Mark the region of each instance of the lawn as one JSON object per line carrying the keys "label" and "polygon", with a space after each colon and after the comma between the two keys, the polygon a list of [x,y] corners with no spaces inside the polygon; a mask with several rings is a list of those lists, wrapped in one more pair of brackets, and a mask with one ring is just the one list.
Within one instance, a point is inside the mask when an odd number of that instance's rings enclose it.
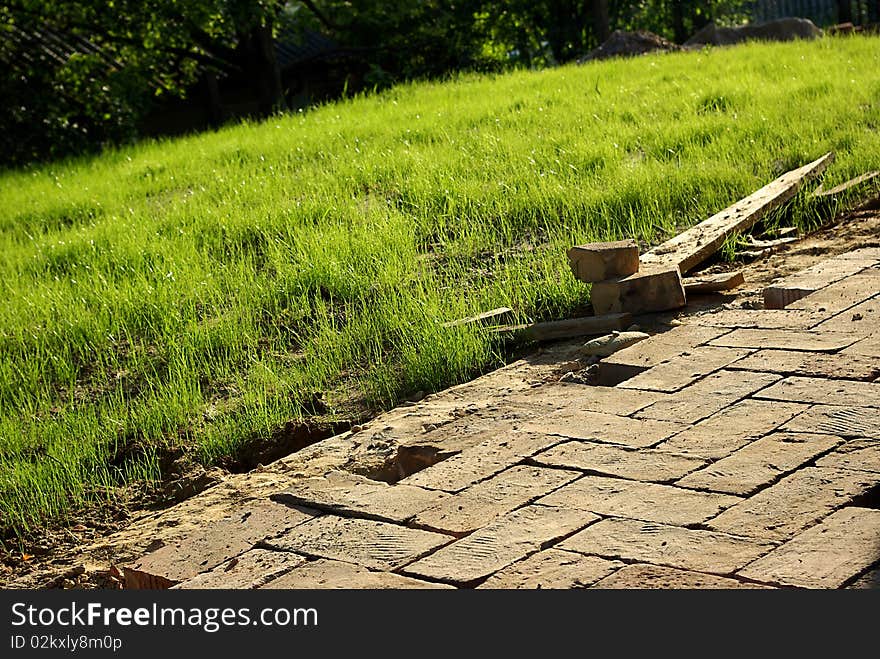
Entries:
{"label": "lawn", "polygon": [[[243,447],[268,440],[287,423],[320,412],[323,418],[347,419],[391,406],[414,392],[437,390],[503,364],[510,346],[479,327],[443,328],[442,322],[503,305],[514,308],[522,320],[562,317],[585,302],[588,290],[569,274],[563,251],[574,242],[629,237],[652,243],[704,218],[776,177],[833,149],[838,157],[825,179],[836,184],[880,163],[880,38],[851,36],[806,43],[754,45],[490,76],[467,75],[445,83],[414,84],[217,132],[105,152],[103,156],[0,174],[0,526],[6,538],[25,537],[115,496],[124,485],[162,479],[169,457],[208,464],[232,460]],[[796,220],[811,222],[810,206],[800,202]]]}

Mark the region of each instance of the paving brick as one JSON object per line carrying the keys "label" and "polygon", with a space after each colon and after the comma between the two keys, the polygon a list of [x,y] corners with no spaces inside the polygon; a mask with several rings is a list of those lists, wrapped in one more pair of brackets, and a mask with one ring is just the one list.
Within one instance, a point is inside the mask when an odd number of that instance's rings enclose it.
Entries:
{"label": "paving brick", "polygon": [[636,314],[661,311],[683,307],[687,303],[679,267],[673,267],[651,267],[626,277],[593,283],[591,290],[590,299],[596,315],[601,315],[624,312]]}
{"label": "paving brick", "polygon": [[846,252],[835,257],[835,259],[860,259],[876,265],[880,260],[880,247],[865,247]]}
{"label": "paving brick", "polygon": [[860,355],[849,355],[841,353],[829,354],[770,349],[757,351],[727,366],[731,370],[746,370],[812,377],[852,379],[871,381],[880,377],[880,363],[876,359]]}
{"label": "paving brick", "polygon": [[725,370],[710,375],[646,408],[635,414],[635,418],[652,419],[674,419],[678,422],[694,424],[716,413],[779,380],[780,376],[773,374]]}
{"label": "paving brick", "polygon": [[165,588],[194,577],[244,552],[263,539],[310,522],[319,513],[294,509],[282,504],[266,500],[256,500],[236,506],[223,518],[169,542],[123,568],[126,587],[135,589],[146,588]]}
{"label": "paving brick", "polygon": [[606,558],[649,563],[719,574],[729,574],[766,553],[774,546],[770,543],[761,542],[720,533],[625,519],[607,519],[590,526],[558,544],[557,548]]}
{"label": "paving brick", "polygon": [[859,355],[876,358],[880,357],[880,331],[868,336],[842,351],[841,354],[849,355],[847,354]]}
{"label": "paving brick", "polygon": [[524,466],[515,466],[444,500],[441,504],[419,513],[414,520],[417,525],[460,536],[487,525],[493,520],[567,483],[580,476],[579,472]]}
{"label": "paving brick", "polygon": [[664,394],[658,392],[623,389],[616,387],[569,385],[571,387],[577,387],[581,392],[580,398],[563,407],[571,412],[582,412],[586,411],[599,412],[621,416],[628,416],[664,398]]}
{"label": "paving brick", "polygon": [[639,249],[634,240],[624,240],[620,241],[593,243],[570,248],[567,252],[570,267],[575,278],[581,281],[591,283],[630,275],[639,271]]}
{"label": "paving brick", "polygon": [[564,440],[558,436],[518,431],[510,431],[464,451],[433,466],[410,476],[398,483],[418,486],[434,490],[442,490],[446,492],[458,492],[479,481],[484,480],[533,455]]}
{"label": "paving brick", "polygon": [[451,583],[466,585],[483,578],[521,559],[555,541],[597,520],[596,516],[576,510],[535,505],[531,505],[507,514],[491,524],[452,544],[406,567],[404,571],[408,574]]}
{"label": "paving brick", "polygon": [[711,341],[709,345],[729,347],[763,349],[777,349],[819,352],[831,352],[840,350],[853,344],[863,337],[853,334],[828,332],[826,331],[798,330],[737,329],[725,335]]}
{"label": "paving brick", "polygon": [[816,462],[816,466],[833,468],[852,469],[876,473],[880,473],[880,444],[875,440],[853,440],[839,446],[833,451]]}
{"label": "paving brick", "polygon": [[547,415],[525,425],[524,430],[547,433],[574,439],[583,439],[637,447],[644,447],[656,444],[684,428],[683,424],[666,420],[654,420],[638,419],[597,412],[571,412],[566,409]]}
{"label": "paving brick", "polygon": [[674,358],[729,331],[725,328],[703,327],[691,325],[683,325],[661,333],[656,334],[599,362],[600,370],[599,377],[600,383],[613,385],[635,375],[644,370]]}
{"label": "paving brick", "polygon": [[844,259],[838,258],[828,259],[800,272],[773,283],[763,290],[764,301],[766,309],[778,309],[790,306],[799,300],[831,284],[853,275],[874,264],[873,259],[861,259],[849,257]]}
{"label": "paving brick", "polygon": [[657,447],[661,450],[708,459],[720,459],[782,425],[807,408],[807,405],[748,399],[724,409],[665,441]]}
{"label": "paving brick", "polygon": [[449,589],[448,585],[431,583],[383,571],[371,571],[359,565],[333,560],[321,559],[309,562],[266,584],[261,588],[272,589],[300,589],[304,590],[327,589],[368,589],[372,590],[391,589]]}
{"label": "paving brick", "polygon": [[306,558],[292,552],[276,551],[265,549],[252,549],[204,573],[198,575],[173,587],[175,589],[252,589],[260,587],[306,562]]}
{"label": "paving brick", "polygon": [[831,435],[820,434],[776,432],[753,442],[720,460],[679,480],[677,484],[682,486],[746,496],[810,461],[817,456],[833,448],[845,440]]}
{"label": "paving brick", "polygon": [[632,564],[626,566],[594,585],[593,588],[602,589],[758,589],[764,589],[769,587],[752,584],[725,577],[669,567],[645,564]]}
{"label": "paving brick", "polygon": [[673,453],[649,449],[630,449],[617,446],[577,441],[563,443],[538,454],[532,460],[535,464],[582,470],[596,474],[614,476],[634,480],[664,482],[673,481],[705,465],[705,460]]}
{"label": "paving brick", "polygon": [[876,562],[880,556],[880,510],[851,507],[835,512],[817,525],[800,534],[740,571],[743,576],[761,581],[810,588],[838,588]]}
{"label": "paving brick", "polygon": [[742,502],[730,508],[708,523],[710,527],[719,531],[745,536],[778,541],[787,539],[874,487],[880,480],[877,474],[855,470],[808,467],[799,470]]}
{"label": "paving brick", "polygon": [[768,399],[798,402],[847,406],[880,407],[880,382],[875,383],[856,381],[798,377],[788,377],[774,385],[757,393],[757,397]]}
{"label": "paving brick", "polygon": [[677,391],[745,356],[749,354],[751,350],[702,346],[694,349],[672,360],[653,367],[618,385],[618,389],[629,389],[650,390],[669,393]]}
{"label": "paving brick", "polygon": [[689,316],[682,319],[686,325],[710,326],[724,328],[781,329],[809,329],[829,318],[831,314],[805,310],[769,309],[752,310],[740,309],[729,309]]}
{"label": "paving brick", "polygon": [[290,489],[272,496],[274,500],[290,505],[299,505],[344,515],[395,522],[402,522],[411,518],[417,513],[438,503],[447,496],[443,493],[403,484],[392,485],[346,472],[332,471],[324,476],[293,480]]}
{"label": "paving brick", "polygon": [[872,590],[876,589],[880,589],[880,568],[876,568],[868,571],[848,586],[849,589],[868,589]]}
{"label": "paving brick", "polygon": [[339,517],[326,515],[291,530],[273,539],[267,543],[270,548],[294,552],[310,556],[333,559],[357,564],[376,570],[390,570],[409,562],[450,541],[447,536],[373,520]]}
{"label": "paving brick", "polygon": [[863,438],[880,440],[880,417],[874,409],[863,407],[853,407],[822,405],[814,405],[784,425],[782,429],[797,432],[818,432],[836,435],[848,438]]}
{"label": "paving brick", "polygon": [[820,331],[841,332],[851,333],[861,336],[866,336],[872,333],[880,324],[880,296],[874,296],[873,298],[852,307],[817,325],[815,329]]}
{"label": "paving brick", "polygon": [[701,523],[713,517],[723,510],[741,501],[738,497],[719,494],[698,492],[672,486],[596,476],[586,476],[538,500],[541,504],[593,512],[605,516],[614,516],[682,525]]}
{"label": "paving brick", "polygon": [[880,287],[880,269],[874,268],[869,268],[857,274],[830,285],[806,296],[789,305],[788,308],[822,311],[841,312],[863,302],[876,295]]}
{"label": "paving brick", "polygon": [[478,589],[575,589],[588,587],[623,566],[620,562],[551,548],[540,552],[507,567],[487,579]]}

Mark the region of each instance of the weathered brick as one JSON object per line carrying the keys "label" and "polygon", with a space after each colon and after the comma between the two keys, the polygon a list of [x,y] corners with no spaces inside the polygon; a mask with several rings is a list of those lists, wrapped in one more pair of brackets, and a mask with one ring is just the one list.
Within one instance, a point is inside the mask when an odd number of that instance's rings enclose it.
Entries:
{"label": "weathered brick", "polygon": [[728,334],[710,341],[709,345],[728,347],[762,349],[777,349],[822,352],[831,352],[840,350],[851,345],[861,338],[857,335],[845,333],[837,333],[824,331],[800,330],[737,329],[736,329]]}
{"label": "weathered brick", "polygon": [[818,432],[836,435],[847,438],[864,438],[880,440],[880,418],[874,409],[863,407],[854,407],[823,405],[815,405],[797,416],[783,426],[783,429],[795,432]]}
{"label": "weathered brick", "polygon": [[571,412],[599,412],[621,416],[627,416],[634,413],[663,398],[664,394],[656,392],[627,389],[622,389],[617,387],[568,385],[572,388],[577,387],[580,392],[580,398],[564,406],[565,409]]}
{"label": "weathered brick", "polygon": [[516,466],[500,473],[488,480],[480,482],[455,495],[449,497],[440,504],[418,514],[413,521],[420,526],[460,536],[489,524],[492,520],[513,510],[544,494],[549,492],[580,476],[579,472],[524,466]]}
{"label": "weathered brick", "polygon": [[538,500],[541,504],[594,512],[604,516],[613,516],[683,525],[701,523],[713,517],[723,510],[741,501],[738,497],[719,494],[698,492],[672,486],[596,476],[586,476]]}
{"label": "weathered brick", "polygon": [[564,441],[560,436],[517,431],[510,431],[466,450],[433,466],[411,475],[398,484],[414,485],[434,490],[442,490],[446,492],[458,492],[479,481],[484,480],[544,449]]}
{"label": "weathered brick", "polygon": [[395,522],[402,522],[412,517],[417,513],[438,503],[445,497],[443,493],[403,484],[392,485],[346,472],[332,471],[324,476],[293,480],[290,489],[272,496],[274,500],[290,505],[299,505],[345,515]]}
{"label": "weathered brick", "polygon": [[368,589],[372,590],[389,589],[449,589],[448,585],[431,583],[384,571],[372,571],[359,565],[333,560],[320,559],[306,563],[278,578],[272,580],[262,587],[266,589],[297,589],[306,590],[329,589]]}
{"label": "weathered brick", "polygon": [[788,377],[755,395],[761,398],[796,402],[850,406],[880,407],[880,382],[875,383],[845,380],[833,380],[816,378]]}
{"label": "weathered brick", "polygon": [[852,333],[861,336],[867,336],[880,325],[880,296],[876,296],[868,300],[856,305],[817,325],[815,329],[821,331]]}
{"label": "weathered brick", "polygon": [[766,582],[810,588],[838,588],[876,562],[880,544],[880,510],[853,507],[843,509],[832,514],[819,524],[805,531],[743,569],[738,573],[746,577]]}
{"label": "weathered brick", "polygon": [[492,574],[553,542],[597,520],[596,516],[576,510],[535,505],[531,505],[507,514],[491,524],[452,544],[406,567],[404,571],[408,574],[451,583],[466,585]]}
{"label": "weathered brick", "polygon": [[800,272],[773,283],[763,290],[764,304],[767,309],[779,309],[790,306],[797,301],[829,285],[859,272],[873,264],[873,259],[863,260],[849,257],[844,259],[838,258],[828,259]]}
{"label": "weathered brick", "polygon": [[708,326],[723,328],[780,329],[809,329],[829,318],[831,314],[805,310],[769,309],[754,310],[738,309],[726,309],[724,310],[693,315],[684,318],[683,322],[687,325]]}
{"label": "weathered brick", "polygon": [[557,548],[606,558],[649,563],[726,575],[751,562],[772,548],[772,544],[710,531],[688,529],[680,527],[626,519],[606,519],[590,526],[558,544]]}
{"label": "weathered brick", "polygon": [[597,315],[625,312],[636,314],[647,313],[679,308],[685,306],[686,300],[682,279],[678,267],[660,268],[652,267],[623,278],[598,282],[592,285],[590,297],[593,308]]}
{"label": "weathered brick", "polygon": [[669,482],[681,477],[705,464],[705,460],[673,453],[651,449],[640,449],[634,450],[613,445],[608,445],[578,441],[574,441],[561,444],[538,454],[531,460],[536,464],[583,470],[592,473],[643,481]]}
{"label": "weathered brick", "polygon": [[880,332],[876,332],[857,342],[842,351],[841,354],[850,355],[860,355],[875,358],[880,358]]}
{"label": "weathered brick", "polygon": [[638,272],[639,268],[639,251],[638,246],[634,240],[620,240],[622,241],[591,243],[570,248],[567,252],[570,267],[575,278],[581,281],[589,283],[622,277]]}
{"label": "weathered brick", "polygon": [[662,450],[709,459],[717,459],[722,458],[782,425],[807,408],[807,405],[748,399],[724,409],[665,441],[657,447]]}
{"label": "weathered brick", "polygon": [[514,563],[493,575],[477,588],[479,589],[575,589],[588,587],[624,565],[620,562],[551,548],[533,555],[527,559]]}
{"label": "weathered brick", "polygon": [[716,462],[679,480],[677,485],[746,496],[810,461],[818,455],[831,449],[844,440],[831,435],[776,432],[757,440]]}
{"label": "weathered brick", "polygon": [[816,462],[816,466],[823,467],[849,469],[880,473],[880,444],[875,440],[853,440],[839,446],[833,451]]}
{"label": "weathered brick", "polygon": [[876,295],[880,287],[880,269],[874,268],[868,268],[857,274],[823,288],[800,299],[787,306],[793,309],[802,309],[822,311],[840,312],[850,308]]}
{"label": "weathered brick", "polygon": [[448,536],[404,527],[379,521],[326,515],[290,530],[266,543],[272,548],[295,552],[309,556],[328,558],[358,564],[375,570],[390,570],[407,563],[450,541]]}
{"label": "weathered brick", "polygon": [[755,352],[727,366],[731,370],[746,370],[812,377],[872,380],[880,377],[880,363],[875,359],[860,355],[830,354],[768,349]]}
{"label": "weathered brick", "polygon": [[198,575],[173,587],[175,589],[252,589],[260,587],[306,562],[306,558],[291,552],[262,549],[252,549],[208,571]]}
{"label": "weathered brick", "polygon": [[780,376],[773,374],[725,370],[708,376],[681,390],[636,413],[635,418],[654,419],[674,419],[679,422],[688,423],[695,423],[720,411],[740,400],[780,380]]}
{"label": "weathered brick", "polygon": [[320,513],[294,509],[282,504],[266,500],[256,500],[236,506],[225,516],[168,543],[128,565],[122,567],[127,588],[166,588],[211,569],[246,551],[263,539],[310,522]]}
{"label": "weathered brick", "polygon": [[685,425],[671,421],[638,419],[596,412],[572,412],[562,410],[555,413],[547,415],[525,425],[523,429],[535,432],[543,432],[569,438],[591,440],[637,447],[646,447],[657,443],[683,429]]}
{"label": "weathered brick", "polygon": [[646,564],[632,564],[626,566],[591,587],[598,589],[749,589],[763,589],[768,587],[739,581],[735,579],[675,568]]}
{"label": "weathered brick", "polygon": [[599,362],[601,382],[607,381],[613,385],[646,369],[679,356],[692,349],[726,333],[729,329],[683,325],[661,333],[656,334]]}
{"label": "weathered brick", "polygon": [[749,354],[751,350],[702,346],[694,349],[672,360],[653,367],[618,385],[618,389],[629,389],[650,390],[669,393],[677,391],[712,373]]}
{"label": "weathered brick", "polygon": [[776,541],[788,539],[838,508],[845,505],[880,482],[878,474],[852,470],[810,467],[803,468],[784,478],[777,483],[727,510],[708,523],[711,528],[728,533]]}

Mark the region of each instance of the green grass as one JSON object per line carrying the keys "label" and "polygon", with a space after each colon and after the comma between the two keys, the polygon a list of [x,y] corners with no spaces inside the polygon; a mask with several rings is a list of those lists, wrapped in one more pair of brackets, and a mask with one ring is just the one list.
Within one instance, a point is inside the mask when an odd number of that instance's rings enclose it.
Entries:
{"label": "green grass", "polygon": [[448,83],[403,85],[385,93],[195,137],[140,145],[89,159],[0,176],[0,524],[7,533],[28,534],[132,482],[160,477],[160,456],[178,451],[210,464],[305,414],[314,391],[325,391],[332,412],[344,417],[353,398],[377,409],[392,405],[410,391],[439,389],[503,363],[505,346],[480,328],[442,328],[441,322],[504,305],[531,319],[562,316],[585,301],[585,288],[569,275],[563,249],[578,241],[630,237],[653,242],[706,217],[786,171],[833,149],[839,157],[826,178],[834,184],[878,165],[880,148],[880,38],[856,37],[659,56],[497,76],[466,76]]}

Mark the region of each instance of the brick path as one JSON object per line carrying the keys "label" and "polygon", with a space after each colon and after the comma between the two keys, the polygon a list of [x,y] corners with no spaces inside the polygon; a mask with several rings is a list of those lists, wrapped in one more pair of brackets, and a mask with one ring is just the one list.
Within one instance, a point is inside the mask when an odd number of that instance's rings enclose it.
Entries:
{"label": "brick path", "polygon": [[326,440],[254,473],[237,476],[171,510],[149,516],[125,533],[149,551],[125,567],[128,586],[271,588],[606,588],[877,587],[880,556],[880,311],[880,249],[851,252],[797,277],[793,284],[810,293],[781,310],[729,310],[682,317],[683,324],[602,360],[599,386],[558,382],[558,367],[577,357],[574,347],[560,348],[386,414],[354,432]]}

